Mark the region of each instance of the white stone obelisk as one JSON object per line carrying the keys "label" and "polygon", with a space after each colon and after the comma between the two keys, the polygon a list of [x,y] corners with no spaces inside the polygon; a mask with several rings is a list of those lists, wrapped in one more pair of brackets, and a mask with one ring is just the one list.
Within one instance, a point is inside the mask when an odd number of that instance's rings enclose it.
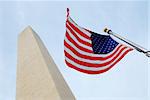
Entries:
{"label": "white stone obelisk", "polygon": [[27,27],[19,36],[18,45],[18,56],[17,71],[16,96],[16,100],[75,100],[75,98],[71,91],[60,72],[57,67],[52,58],[49,54],[46,48],[37,34],[33,31],[31,27]]}

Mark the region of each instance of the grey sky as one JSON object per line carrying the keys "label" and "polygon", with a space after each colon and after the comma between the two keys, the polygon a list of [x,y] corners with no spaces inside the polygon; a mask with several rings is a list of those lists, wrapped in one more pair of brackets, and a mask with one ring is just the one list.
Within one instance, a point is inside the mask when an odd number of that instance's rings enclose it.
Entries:
{"label": "grey sky", "polygon": [[29,25],[36,31],[43,41],[59,68],[77,99],[78,100],[142,100],[148,100],[148,96],[150,88],[148,90],[148,82],[150,82],[149,76],[148,59],[145,55],[140,53],[135,50],[131,52],[126,56],[113,68],[107,72],[103,74],[95,75],[89,75],[82,73],[76,71],[67,67],[64,62],[63,43],[65,32],[66,8],[70,8],[70,14],[73,19],[81,26],[87,28],[99,33],[104,34],[102,30],[106,27],[110,28],[117,33],[126,38],[148,49],[150,49],[148,38],[150,38],[148,31],[148,18],[149,14],[148,7],[148,1],[106,1],[99,1],[101,2],[96,1],[92,2],[88,1],[82,2],[81,1],[75,2],[60,1],[54,2],[21,2],[0,2],[0,100],[15,100],[16,84],[16,76],[17,54],[17,39],[18,35],[23,29]]}

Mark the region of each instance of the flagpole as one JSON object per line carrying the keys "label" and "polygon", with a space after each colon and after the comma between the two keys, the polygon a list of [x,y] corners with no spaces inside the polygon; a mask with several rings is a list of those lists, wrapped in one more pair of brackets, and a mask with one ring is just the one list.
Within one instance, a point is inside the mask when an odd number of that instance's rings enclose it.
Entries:
{"label": "flagpole", "polygon": [[142,47],[137,44],[133,43],[132,41],[128,40],[117,34],[106,28],[105,27],[104,32],[105,32],[109,34],[109,35],[113,35],[114,37],[118,38],[128,44],[134,48],[138,51],[143,53],[148,57],[150,57],[150,51],[149,51],[146,49]]}

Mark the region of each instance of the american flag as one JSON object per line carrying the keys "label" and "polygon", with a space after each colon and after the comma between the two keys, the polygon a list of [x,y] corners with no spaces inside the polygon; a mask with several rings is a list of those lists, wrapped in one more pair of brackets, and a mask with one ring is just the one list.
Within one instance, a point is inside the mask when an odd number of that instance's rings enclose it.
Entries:
{"label": "american flag", "polygon": [[64,41],[64,45],[65,61],[68,66],[78,71],[89,74],[97,74],[105,72],[112,68],[115,64],[121,60],[129,51],[133,50],[133,49],[123,44],[119,43],[112,38],[108,35],[101,35],[81,27],[74,22],[69,15],[67,15],[66,26],[66,33]]}

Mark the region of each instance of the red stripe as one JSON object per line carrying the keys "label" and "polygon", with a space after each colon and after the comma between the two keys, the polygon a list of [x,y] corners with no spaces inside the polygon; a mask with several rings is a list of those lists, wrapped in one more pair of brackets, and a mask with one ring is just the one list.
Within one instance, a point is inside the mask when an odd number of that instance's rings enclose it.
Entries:
{"label": "red stripe", "polygon": [[128,47],[123,47],[125,48],[122,48],[118,54],[113,57],[114,58],[109,61],[104,63],[98,64],[94,64],[86,62],[81,61],[73,57],[68,53],[65,51],[63,52],[65,52],[65,56],[76,63],[84,66],[91,67],[97,67],[95,68],[100,67],[106,66],[112,63],[121,53],[122,51],[123,53],[123,49],[124,50]]}
{"label": "red stripe", "polygon": [[117,61],[113,63],[110,67],[103,70],[96,71],[86,70],[78,68],[78,67],[71,64],[65,60],[66,64],[70,67],[81,72],[88,74],[98,74],[103,73],[109,70],[110,69],[118,62],[130,51],[134,49],[130,49],[126,51]]}
{"label": "red stripe", "polygon": [[[85,45],[92,47],[92,44],[81,39],[80,40],[80,36],[79,38],[74,31],[66,24],[66,26],[70,31],[76,38],[79,42]],[[90,38],[90,40],[91,40],[91,39]]]}
{"label": "red stripe", "polygon": [[78,48],[83,51],[90,53],[93,53],[93,51],[85,48],[79,45],[69,36],[68,32],[66,32],[66,38]]}
{"label": "red stripe", "polygon": [[119,47],[120,49],[122,45],[119,46],[115,51],[116,52],[114,52],[108,56],[104,57],[94,57],[86,55],[84,55],[80,53],[77,51],[72,47],[65,41],[64,40],[64,45],[69,49],[75,54],[80,57],[83,58],[91,60],[105,60],[113,56],[119,49]]}
{"label": "red stripe", "polygon": [[74,25],[68,20],[65,22],[69,22],[67,23],[78,33],[82,36],[88,39],[90,39],[90,37],[84,33],[78,28]]}

